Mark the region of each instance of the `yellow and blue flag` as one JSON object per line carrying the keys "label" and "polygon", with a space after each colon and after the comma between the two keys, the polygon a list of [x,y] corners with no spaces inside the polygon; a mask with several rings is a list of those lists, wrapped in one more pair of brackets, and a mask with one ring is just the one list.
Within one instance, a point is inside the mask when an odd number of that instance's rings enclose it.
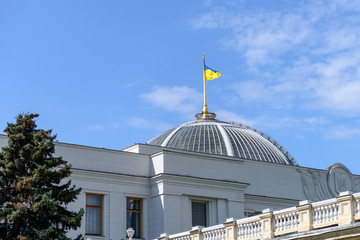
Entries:
{"label": "yellow and blue flag", "polygon": [[205,80],[208,81],[206,80],[211,80],[217,78],[218,78],[222,75],[219,72],[210,68],[205,65]]}

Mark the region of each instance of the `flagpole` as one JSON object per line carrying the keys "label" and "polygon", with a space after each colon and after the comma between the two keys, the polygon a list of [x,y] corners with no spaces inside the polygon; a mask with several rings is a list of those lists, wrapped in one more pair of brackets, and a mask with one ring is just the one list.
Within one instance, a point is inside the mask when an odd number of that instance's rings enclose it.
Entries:
{"label": "flagpole", "polygon": [[[210,113],[208,110],[207,104],[206,87],[206,80],[207,82],[206,75],[206,71],[205,58],[205,54],[203,54],[203,97],[204,101],[203,110],[199,113],[194,116],[199,120],[214,120],[216,116],[216,114],[214,113]],[[210,79],[208,80],[216,78],[220,76],[220,74],[218,74],[218,75],[210,77]],[[217,74],[216,70],[214,73],[216,72]]]}
{"label": "flagpole", "polygon": [[204,97],[204,103],[202,112],[205,116],[203,117],[207,118],[208,110],[207,106],[206,89],[206,85],[205,64],[205,54],[203,54],[203,87],[204,95],[203,93]]}

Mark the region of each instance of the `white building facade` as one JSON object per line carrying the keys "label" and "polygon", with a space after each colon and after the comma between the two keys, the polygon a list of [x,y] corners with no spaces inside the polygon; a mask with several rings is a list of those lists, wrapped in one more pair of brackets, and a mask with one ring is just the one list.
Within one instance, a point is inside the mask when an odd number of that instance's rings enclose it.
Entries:
{"label": "white building facade", "polygon": [[[270,137],[256,130],[243,125],[228,123],[206,118],[187,123],[166,132],[144,144],[136,144],[123,150],[114,150],[62,143],[56,143],[56,155],[61,156],[72,165],[71,183],[83,189],[76,202],[69,207],[77,210],[84,207],[86,213],[82,221],[82,227],[68,234],[72,237],[82,234],[93,239],[114,240],[126,238],[126,229],[131,226],[135,229],[135,239],[155,239],[163,233],[171,234],[186,231],[197,225],[210,226],[223,223],[230,217],[238,219],[258,214],[264,209],[269,208],[277,210],[297,205],[300,200],[318,201],[335,197],[341,192],[346,191],[360,192],[360,176],[354,175],[342,164],[334,164],[325,170],[300,167],[287,151]],[[0,135],[0,146],[6,145],[7,139],[5,135]]]}

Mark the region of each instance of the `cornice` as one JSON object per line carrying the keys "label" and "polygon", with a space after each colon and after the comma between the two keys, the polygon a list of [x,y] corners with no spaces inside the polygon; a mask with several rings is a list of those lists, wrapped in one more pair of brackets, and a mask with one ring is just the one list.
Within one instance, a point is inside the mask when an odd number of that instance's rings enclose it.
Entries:
{"label": "cornice", "polygon": [[290,199],[273,197],[256,195],[246,194],[245,192],[244,197],[246,202],[249,203],[267,204],[271,203],[271,205],[278,205],[282,207],[283,207],[283,204],[287,204],[292,205],[297,205],[299,201],[298,199]]}
{"label": "cornice", "polygon": [[225,180],[220,180],[216,179],[204,178],[189,176],[170,174],[159,174],[150,178],[150,182],[151,186],[155,186],[162,183],[166,182],[167,184],[171,184],[180,186],[197,187],[203,187],[212,189],[216,188],[218,190],[229,190],[233,191],[242,192],[248,187],[249,183],[247,183]]}
{"label": "cornice", "polygon": [[145,176],[139,176],[122,174],[106,172],[94,171],[81,169],[77,169],[71,168],[72,173],[70,179],[86,181],[93,182],[97,182],[114,184],[121,185],[131,185],[136,186],[145,187],[149,188],[150,185],[149,178]]}
{"label": "cornice", "polygon": [[223,155],[218,155],[203,153],[196,152],[190,151],[170,149],[164,149],[160,151],[151,155],[151,157],[154,157],[167,154],[178,155],[195,157],[204,159],[209,160],[222,161],[226,161],[235,163],[239,163],[241,164],[245,162],[245,160],[239,158]]}

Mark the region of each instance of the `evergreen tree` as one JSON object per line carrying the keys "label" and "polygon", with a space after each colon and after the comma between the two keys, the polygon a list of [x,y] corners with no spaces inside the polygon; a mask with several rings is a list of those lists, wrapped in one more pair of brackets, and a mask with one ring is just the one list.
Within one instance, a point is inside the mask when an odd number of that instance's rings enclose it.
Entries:
{"label": "evergreen tree", "polygon": [[[53,142],[57,135],[51,137],[51,130],[36,129],[37,127],[34,118],[38,117],[38,114],[19,114],[15,124],[9,122],[4,131],[7,135],[8,139],[8,146],[2,148],[0,155],[0,239],[9,240],[66,239],[66,232],[71,229],[76,229],[80,226],[83,209],[77,212],[67,210],[66,207],[69,203],[74,201],[81,190],[72,185],[70,180],[65,181],[64,178],[69,177],[71,173],[69,164],[60,157],[52,157],[55,150]],[[77,239],[82,238],[79,235]]]}

